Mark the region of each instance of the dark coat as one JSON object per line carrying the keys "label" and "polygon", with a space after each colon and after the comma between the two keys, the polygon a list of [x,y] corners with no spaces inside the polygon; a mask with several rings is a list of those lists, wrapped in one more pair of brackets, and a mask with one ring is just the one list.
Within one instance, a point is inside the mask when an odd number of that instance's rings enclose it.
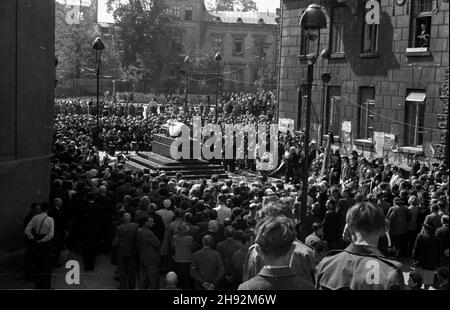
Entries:
{"label": "dark coat", "polygon": [[158,265],[160,261],[159,250],[161,243],[155,235],[151,230],[144,226],[144,227],[138,229],[137,234],[137,242],[139,254],[139,258],[141,262],[150,265]]}
{"label": "dark coat", "polygon": [[338,223],[338,218],[334,210],[328,210],[325,215],[324,219],[322,223],[323,227],[323,238],[331,247],[331,243],[338,241],[342,238],[340,238]]}
{"label": "dark coat", "polygon": [[195,280],[195,289],[205,289],[202,285],[205,281],[212,284],[217,287],[220,280],[225,276],[225,271],[220,254],[216,251],[209,248],[203,248],[193,254],[193,261],[191,267],[190,274]]}
{"label": "dark coat", "polygon": [[137,231],[140,226],[136,223],[124,223],[117,227],[113,242],[113,246],[116,250],[117,259],[118,258],[135,256],[136,252],[136,241]]}
{"label": "dark coat", "polygon": [[439,264],[440,256],[440,240],[433,234],[428,233],[428,232],[424,230],[417,236],[413,251],[413,259],[417,261],[417,266],[427,270],[436,270]]}
{"label": "dark coat", "polygon": [[228,238],[223,241],[217,244],[217,251],[219,252],[226,271],[226,275],[233,275],[232,257],[235,252],[239,250],[242,246],[242,244],[241,244],[235,240],[230,238]]}

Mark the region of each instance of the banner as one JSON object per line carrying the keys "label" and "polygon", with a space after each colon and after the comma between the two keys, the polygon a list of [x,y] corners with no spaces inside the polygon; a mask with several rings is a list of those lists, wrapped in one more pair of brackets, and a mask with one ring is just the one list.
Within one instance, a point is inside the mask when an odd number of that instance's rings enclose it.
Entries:
{"label": "banner", "polygon": [[383,157],[384,153],[385,137],[385,133],[383,132],[374,132],[373,140],[374,140],[375,151],[378,157]]}
{"label": "banner", "polygon": [[279,131],[285,133],[289,130],[292,134],[293,133],[295,129],[294,126],[294,120],[292,119],[284,118],[280,118],[279,121]]}

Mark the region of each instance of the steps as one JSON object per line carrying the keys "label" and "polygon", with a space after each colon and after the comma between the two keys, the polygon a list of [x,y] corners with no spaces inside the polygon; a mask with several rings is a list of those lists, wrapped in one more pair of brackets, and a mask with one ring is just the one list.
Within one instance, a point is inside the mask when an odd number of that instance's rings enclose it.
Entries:
{"label": "steps", "polygon": [[228,176],[224,170],[222,165],[214,165],[205,160],[181,160],[177,161],[152,152],[143,152],[129,157],[129,161],[127,161],[127,165],[132,169],[143,171],[144,168],[150,169],[151,174],[165,173],[169,177],[175,177],[177,173],[182,173],[184,179],[196,179],[209,178],[213,175],[217,175],[221,178],[228,178]]}

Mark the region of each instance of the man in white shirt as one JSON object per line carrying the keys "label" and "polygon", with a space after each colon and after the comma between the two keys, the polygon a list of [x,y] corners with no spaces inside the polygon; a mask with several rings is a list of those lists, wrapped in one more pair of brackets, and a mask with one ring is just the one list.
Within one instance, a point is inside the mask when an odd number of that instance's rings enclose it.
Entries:
{"label": "man in white shirt", "polygon": [[220,225],[223,225],[226,218],[231,218],[232,212],[230,208],[226,206],[226,195],[222,194],[219,194],[217,198],[217,207],[213,209],[217,211],[217,220]]}
{"label": "man in white shirt", "polygon": [[34,216],[27,225],[24,231],[29,240],[33,241],[30,249],[31,251],[31,258],[34,264],[35,284],[35,289],[50,289],[51,283],[51,279],[52,267],[54,260],[52,247],[52,243],[54,235],[54,220],[50,217],[47,214],[49,207],[48,203],[43,203],[40,205],[42,213]]}

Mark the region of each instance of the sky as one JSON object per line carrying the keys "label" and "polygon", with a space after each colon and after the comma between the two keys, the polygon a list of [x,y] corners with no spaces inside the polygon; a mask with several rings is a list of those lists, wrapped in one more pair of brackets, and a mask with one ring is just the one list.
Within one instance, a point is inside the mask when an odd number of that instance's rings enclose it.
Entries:
{"label": "sky", "polygon": [[[264,12],[268,11],[270,12],[274,12],[277,10],[275,9],[279,7],[279,0],[255,0],[256,3],[258,7],[258,11]],[[112,15],[107,12],[106,4],[107,0],[98,0],[99,2],[99,22],[112,22],[114,21]],[[215,2],[215,0],[205,0],[205,3],[207,6],[212,3],[213,5]],[[78,1],[79,3],[79,0],[67,0],[70,1]],[[62,2],[65,0],[58,0],[58,2]],[[86,1],[90,1],[88,0],[83,0]]]}

